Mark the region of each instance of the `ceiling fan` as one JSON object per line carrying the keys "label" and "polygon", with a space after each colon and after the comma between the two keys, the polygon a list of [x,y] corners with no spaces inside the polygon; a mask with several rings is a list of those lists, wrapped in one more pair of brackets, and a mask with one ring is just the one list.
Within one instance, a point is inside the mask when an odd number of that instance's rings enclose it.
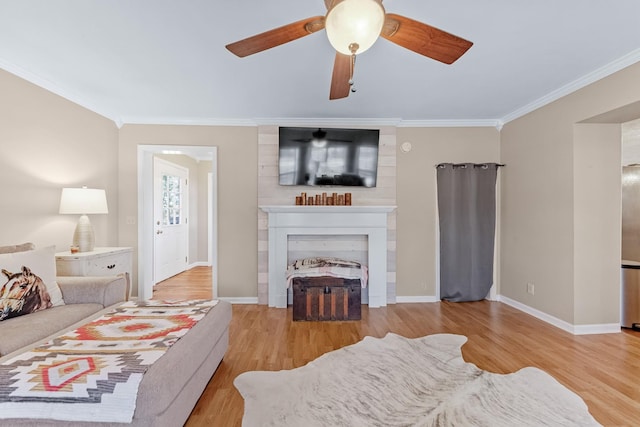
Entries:
{"label": "ceiling fan", "polygon": [[279,27],[227,45],[227,50],[240,57],[245,57],[298,39],[316,32],[325,29],[330,42],[336,50],[329,99],[338,99],[347,97],[351,91],[356,91],[353,87],[353,73],[356,55],[365,52],[380,36],[398,45],[417,53],[447,64],[452,64],[470,48],[473,43],[434,27],[397,14],[386,13],[381,0],[324,0],[327,10],[326,16],[314,16]]}

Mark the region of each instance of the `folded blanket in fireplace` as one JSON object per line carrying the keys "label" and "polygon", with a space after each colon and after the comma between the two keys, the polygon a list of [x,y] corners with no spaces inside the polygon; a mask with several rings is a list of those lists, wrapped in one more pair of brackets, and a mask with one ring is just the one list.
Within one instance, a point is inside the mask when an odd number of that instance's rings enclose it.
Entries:
{"label": "folded blanket in fireplace", "polygon": [[0,418],[6,419],[21,418],[51,419],[69,421],[131,422],[135,410],[138,387],[145,371],[195,325],[218,301],[214,300],[172,301],[148,301],[126,302],[103,316],[73,331],[64,334],[38,347],[7,360],[0,365]]}
{"label": "folded blanket in fireplace", "polygon": [[368,279],[368,268],[358,262],[339,259],[331,257],[316,257],[314,258],[308,258],[297,260],[288,265],[286,274],[287,280],[287,286],[290,287],[294,278],[299,277],[320,277],[325,276],[349,279],[360,279],[362,287],[366,287]]}

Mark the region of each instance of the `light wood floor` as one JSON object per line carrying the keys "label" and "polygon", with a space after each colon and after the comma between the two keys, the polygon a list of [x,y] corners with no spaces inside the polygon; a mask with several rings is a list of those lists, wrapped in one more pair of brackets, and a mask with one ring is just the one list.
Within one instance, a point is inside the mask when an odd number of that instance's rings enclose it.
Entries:
{"label": "light wood floor", "polygon": [[196,267],[172,277],[155,285],[153,291],[153,299],[210,299],[212,296],[211,286],[212,280],[212,271],[210,267]]}
{"label": "light wood floor", "polygon": [[[233,379],[242,372],[253,370],[278,370],[299,367],[325,353],[357,342],[368,335],[382,338],[388,331],[412,338],[437,333],[452,333],[466,335],[469,339],[462,349],[464,359],[483,369],[498,373],[509,373],[529,365],[541,368],[584,399],[594,417],[604,426],[640,426],[640,333],[626,330],[619,334],[574,336],[502,303],[484,301],[471,303],[445,303],[398,304],[373,309],[363,306],[361,321],[329,322],[292,322],[292,309],[278,309],[255,305],[234,305],[230,333],[230,345],[225,357],[193,411],[186,427],[215,426],[240,426],[244,401],[233,386]],[[167,297],[181,298],[196,291],[196,282],[205,282],[204,287],[210,287],[210,277],[202,279],[206,274],[192,271],[177,279],[184,280],[187,274],[199,275],[201,280],[191,280],[186,292],[171,288],[171,280],[161,286]]]}

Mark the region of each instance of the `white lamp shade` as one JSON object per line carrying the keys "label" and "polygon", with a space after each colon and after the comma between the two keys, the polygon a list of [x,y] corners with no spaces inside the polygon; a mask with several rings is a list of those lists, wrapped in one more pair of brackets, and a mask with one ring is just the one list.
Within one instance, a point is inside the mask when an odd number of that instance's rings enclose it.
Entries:
{"label": "white lamp shade", "polygon": [[59,214],[108,214],[108,209],[105,189],[76,188],[63,188],[61,196]]}
{"label": "white lamp shade", "polygon": [[370,48],[378,38],[381,32],[385,19],[385,10],[379,0],[343,0],[332,7],[327,13],[325,21],[325,27],[327,35],[331,44],[338,52],[348,55],[352,55],[351,44],[357,44],[356,54],[360,54]]}
{"label": "white lamp shade", "polygon": [[73,238],[73,246],[81,252],[86,252],[94,250],[94,231],[87,214],[107,214],[108,210],[105,190],[101,189],[77,188],[63,188],[61,196],[59,214],[80,214],[81,216],[76,227]]}

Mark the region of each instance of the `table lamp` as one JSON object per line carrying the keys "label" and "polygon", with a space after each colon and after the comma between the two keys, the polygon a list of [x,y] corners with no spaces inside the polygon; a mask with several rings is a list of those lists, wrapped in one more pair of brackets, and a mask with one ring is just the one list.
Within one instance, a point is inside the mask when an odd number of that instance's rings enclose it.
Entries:
{"label": "table lamp", "polygon": [[82,188],[63,188],[60,201],[59,214],[81,214],[76,227],[73,238],[73,247],[78,248],[79,252],[87,252],[93,250],[95,241],[93,228],[87,215],[90,214],[107,214],[108,210],[106,197],[106,193],[104,189],[92,189],[84,187]]}

